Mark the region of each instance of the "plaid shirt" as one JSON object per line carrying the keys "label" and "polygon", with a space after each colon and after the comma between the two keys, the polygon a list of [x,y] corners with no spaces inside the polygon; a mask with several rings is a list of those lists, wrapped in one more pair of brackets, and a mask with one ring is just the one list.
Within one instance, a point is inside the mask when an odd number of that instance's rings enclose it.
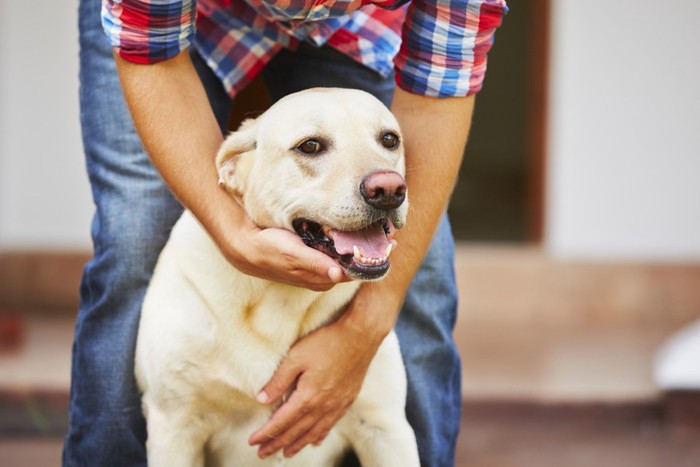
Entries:
{"label": "plaid shirt", "polygon": [[154,63],[171,58],[193,44],[212,68],[232,96],[246,86],[281,48],[294,48],[302,40],[319,46],[327,44],[386,77],[395,67],[397,85],[412,93],[438,97],[472,95],[481,89],[486,67],[486,55],[492,44],[494,32],[507,10],[505,0],[414,0],[407,5],[407,0],[196,0],[103,0],[102,18],[103,26],[113,46],[124,59],[137,63]]}

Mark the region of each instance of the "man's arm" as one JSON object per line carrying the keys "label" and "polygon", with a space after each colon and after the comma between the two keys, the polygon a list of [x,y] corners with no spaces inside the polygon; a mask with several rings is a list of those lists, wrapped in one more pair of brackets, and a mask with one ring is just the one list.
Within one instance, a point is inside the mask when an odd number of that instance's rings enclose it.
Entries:
{"label": "man's arm", "polygon": [[446,208],[457,177],[472,117],[474,97],[436,98],[421,96],[396,88],[392,109],[400,124],[404,137],[407,164],[406,177],[409,193],[410,210],[406,226],[397,232],[398,248],[391,258],[392,268],[384,280],[363,285],[347,311],[337,322],[319,329],[296,343],[273,378],[260,394],[259,400],[264,403],[277,402],[296,380],[296,388],[289,399],[275,413],[266,425],[250,437],[250,444],[260,444],[259,453],[263,458],[282,448],[287,456],[294,455],[306,445],[322,441],[334,425],[344,414],[357,396],[370,363],[382,341],[394,325],[407,290],[429,246],[440,219]]}
{"label": "man's arm", "polygon": [[218,184],[218,176],[214,163],[214,158],[223,139],[200,80],[190,60],[189,53],[185,50],[173,59],[149,65],[134,64],[114,54],[125,97],[137,130],[154,164],[175,195],[197,218],[214,239],[227,258],[240,270],[259,277],[318,290],[326,290],[345,278],[342,271],[331,258],[304,245],[298,236],[281,229],[260,229],[252,223],[243,210]]}

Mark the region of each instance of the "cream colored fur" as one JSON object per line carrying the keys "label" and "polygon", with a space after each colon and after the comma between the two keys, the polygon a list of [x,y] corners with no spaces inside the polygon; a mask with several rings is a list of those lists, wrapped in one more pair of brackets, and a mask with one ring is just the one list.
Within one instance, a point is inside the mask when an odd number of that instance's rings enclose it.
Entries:
{"label": "cream colored fur", "polygon": [[[327,292],[315,292],[251,277],[237,270],[224,258],[212,240],[189,212],[185,212],[174,228],[158,262],[143,308],[136,351],[136,375],[148,424],[148,459],[150,467],[237,466],[294,466],[313,467],[333,465],[352,447],[364,466],[419,466],[415,437],[404,415],[406,388],[405,374],[395,333],[388,334],[371,365],[358,399],[320,447],[309,446],[289,460],[278,454],[262,461],[247,443],[249,436],[266,422],[273,409],[259,405],[254,398],[272,375],[296,339],[333,319],[361,285],[356,281],[339,284]],[[376,141],[383,130],[400,131],[391,113],[373,97],[361,91],[318,89],[287,96],[258,118],[247,122],[226,140],[216,160],[222,183],[260,226],[291,229],[292,220],[302,216],[339,229],[352,230],[367,225],[369,214],[357,188],[364,176],[377,169],[404,172],[403,149],[389,151]],[[293,149],[307,137],[323,138],[329,149],[323,155],[309,156]],[[392,219],[399,228],[406,218],[406,202]]]}

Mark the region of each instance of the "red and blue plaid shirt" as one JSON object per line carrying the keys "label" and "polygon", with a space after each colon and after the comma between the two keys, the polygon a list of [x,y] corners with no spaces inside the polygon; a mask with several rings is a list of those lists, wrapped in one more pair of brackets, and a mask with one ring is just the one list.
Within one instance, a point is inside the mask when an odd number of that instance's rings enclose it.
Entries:
{"label": "red and blue plaid shirt", "polygon": [[124,59],[138,63],[154,63],[171,58],[193,44],[212,68],[232,96],[246,86],[282,47],[293,48],[301,41],[308,41],[318,46],[327,44],[386,77],[395,68],[397,85],[409,92],[438,97],[471,95],[481,90],[486,66],[486,57],[493,41],[493,35],[507,9],[505,0],[414,0],[409,4],[404,0],[195,0],[103,0],[102,19],[104,28],[112,44]]}

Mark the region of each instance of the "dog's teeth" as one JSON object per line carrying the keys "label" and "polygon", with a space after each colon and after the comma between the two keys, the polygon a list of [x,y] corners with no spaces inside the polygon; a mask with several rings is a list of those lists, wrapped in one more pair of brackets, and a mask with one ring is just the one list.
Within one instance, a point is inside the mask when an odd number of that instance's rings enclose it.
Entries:
{"label": "dog's teeth", "polygon": [[361,263],[366,265],[377,266],[385,263],[387,259],[386,257],[375,258],[361,257],[358,261]]}
{"label": "dog's teeth", "polygon": [[353,245],[353,251],[355,259],[356,259],[360,260],[362,257],[359,247],[357,245]]}
{"label": "dog's teeth", "polygon": [[388,244],[386,248],[385,255],[385,259],[389,257],[392,251],[392,244]]}

